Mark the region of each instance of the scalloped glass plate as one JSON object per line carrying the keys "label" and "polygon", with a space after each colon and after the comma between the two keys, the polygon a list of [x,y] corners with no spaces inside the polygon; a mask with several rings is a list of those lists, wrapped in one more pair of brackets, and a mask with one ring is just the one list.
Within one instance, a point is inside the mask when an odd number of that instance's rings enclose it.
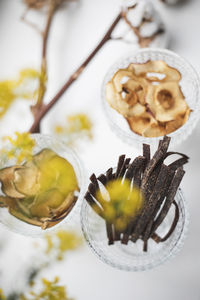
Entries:
{"label": "scalloped glass plate", "polygon": [[[80,190],[77,201],[73,208],[67,216],[60,222],[54,226],[48,229],[43,230],[39,227],[29,224],[20,220],[13,216],[8,212],[7,208],[0,208],[0,222],[10,230],[14,232],[33,237],[38,237],[42,235],[57,229],[59,227],[64,224],[72,226],[79,222],[80,216],[81,200],[83,199],[85,184],[84,168],[80,160],[74,151],[68,147],[61,141],[53,137],[47,135],[39,134],[31,134],[32,138],[35,140],[36,144],[33,150],[33,153],[36,154],[44,148],[49,148],[55,152],[62,157],[67,159],[72,165],[75,171],[79,185]],[[6,157],[1,157],[0,162],[0,168],[11,166],[17,163],[14,159],[6,159]]]}
{"label": "scalloped glass plate", "polygon": [[[169,259],[175,256],[182,246],[186,235],[188,224],[188,212],[183,194],[182,193],[181,189],[179,189],[175,198],[179,208],[179,214],[180,212],[179,220],[175,229],[169,239],[164,242],[158,244],[152,240],[148,240],[148,251],[143,253],[143,243],[140,239],[135,243],[129,241],[128,245],[122,245],[119,241],[114,243],[114,245],[108,245],[108,240],[107,238],[105,221],[93,211],[86,201],[83,202],[81,212],[81,223],[84,236],[89,246],[98,257],[101,260],[105,263],[117,269],[128,271],[144,271],[155,267],[162,264]],[[170,226],[174,217],[174,209],[171,208],[163,222],[158,229],[157,232],[160,236],[164,236],[169,229]]]}
{"label": "scalloped glass plate", "polygon": [[127,68],[130,63],[144,63],[150,60],[161,60],[165,62],[170,66],[177,69],[181,74],[182,78],[180,84],[183,93],[187,103],[192,110],[188,120],[184,125],[175,131],[169,134],[171,138],[171,145],[175,145],[179,144],[183,141],[190,135],[197,124],[200,116],[199,112],[200,110],[200,80],[198,75],[194,68],[183,58],[177,54],[171,51],[163,49],[158,49],[149,48],[145,49],[139,50],[120,59],[112,66],[109,69],[102,84],[102,102],[107,121],[114,133],[123,141],[131,145],[137,146],[143,143],[147,143],[155,146],[161,137],[150,138],[141,136],[131,131],[125,118],[121,115],[108,104],[105,97],[105,87],[107,82],[111,80],[116,71],[122,68]]}

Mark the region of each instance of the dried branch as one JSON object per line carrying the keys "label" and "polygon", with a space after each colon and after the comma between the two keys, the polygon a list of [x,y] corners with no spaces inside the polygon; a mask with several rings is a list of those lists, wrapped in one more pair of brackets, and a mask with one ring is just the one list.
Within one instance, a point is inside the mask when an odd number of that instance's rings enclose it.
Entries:
{"label": "dried branch", "polygon": [[95,48],[86,59],[77,69],[69,78],[66,82],[53,98],[47,105],[43,105],[39,111],[38,111],[33,124],[30,129],[29,132],[34,133],[36,132],[41,120],[59,99],[64,93],[71,85],[73,83],[74,83],[84,70],[86,67],[98,52],[110,39],[111,41],[111,35],[116,26],[119,22],[120,21],[122,16],[120,12],[115,19],[111,25],[102,39]]}
{"label": "dried branch", "polygon": [[[39,83],[38,93],[38,97],[35,105],[31,107],[31,110],[35,120],[37,117],[38,113],[41,109],[43,105],[43,101],[46,91],[46,80],[45,80],[47,76],[47,61],[46,57],[47,53],[47,44],[51,25],[56,9],[57,6],[53,3],[55,2],[50,2],[48,12],[45,28],[42,34],[42,51],[41,64],[40,71],[41,73]],[[36,128],[35,132],[40,132],[40,123]]]}

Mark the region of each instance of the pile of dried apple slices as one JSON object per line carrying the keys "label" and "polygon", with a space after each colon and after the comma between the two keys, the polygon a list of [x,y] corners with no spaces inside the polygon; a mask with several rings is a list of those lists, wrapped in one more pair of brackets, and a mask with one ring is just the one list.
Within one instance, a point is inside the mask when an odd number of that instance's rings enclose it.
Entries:
{"label": "pile of dried apple slices", "polygon": [[106,85],[106,99],[110,106],[120,113],[127,121],[130,127],[130,129],[139,135],[147,137],[156,137],[166,135],[176,130],[186,123],[189,117],[191,110],[186,102],[180,86],[181,76],[180,72],[176,69],[171,67],[161,60],[154,61],[150,60],[145,63],[132,63],[126,68],[120,69],[115,73],[110,81]]}

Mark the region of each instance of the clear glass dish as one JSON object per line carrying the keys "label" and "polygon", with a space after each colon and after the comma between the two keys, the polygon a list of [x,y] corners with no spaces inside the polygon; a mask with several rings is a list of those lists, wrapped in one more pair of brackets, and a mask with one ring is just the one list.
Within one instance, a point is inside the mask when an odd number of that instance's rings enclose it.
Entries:
{"label": "clear glass dish", "polygon": [[[76,175],[79,185],[80,190],[77,201],[73,208],[67,216],[60,222],[54,226],[48,229],[44,230],[37,226],[32,225],[22,221],[13,216],[9,213],[7,208],[0,208],[0,223],[10,230],[17,233],[33,237],[38,237],[55,230],[62,225],[66,224],[72,226],[79,222],[80,218],[80,213],[81,203],[80,203],[83,198],[85,186],[85,182],[84,169],[82,164],[80,160],[73,150],[68,147],[61,141],[53,137],[47,135],[39,134],[31,134],[32,138],[35,140],[36,144],[33,150],[33,153],[36,154],[44,148],[48,148],[54,151],[59,155],[68,160],[72,165],[75,171]],[[0,157],[0,168],[8,167],[16,164],[16,159],[8,159],[5,157]]]}
{"label": "clear glass dish", "polygon": [[143,143],[151,144],[155,146],[161,137],[150,138],[141,136],[131,131],[125,118],[112,108],[110,106],[106,100],[105,95],[105,87],[108,81],[110,81],[117,70],[128,67],[130,63],[144,63],[150,60],[161,60],[165,62],[170,66],[177,69],[181,74],[182,78],[180,82],[180,85],[186,101],[192,111],[187,122],[181,127],[168,135],[171,137],[171,145],[173,146],[179,144],[183,141],[190,135],[197,124],[200,116],[200,79],[195,69],[183,58],[177,54],[171,51],[163,49],[158,49],[148,48],[146,49],[142,49],[128,55],[117,61],[114,65],[109,68],[102,85],[102,102],[107,121],[114,133],[123,141],[131,145],[139,146]]}
{"label": "clear glass dish", "polygon": [[[123,245],[119,241],[114,243],[114,245],[108,245],[108,240],[107,238],[105,221],[95,213],[89,204],[85,201],[83,202],[81,212],[81,223],[84,236],[89,246],[98,257],[101,260],[105,263],[117,269],[128,271],[144,271],[155,267],[162,264],[167,260],[175,256],[182,246],[186,235],[188,224],[188,212],[185,200],[181,188],[177,192],[175,199],[178,205],[180,214],[178,223],[174,231],[167,241],[158,244],[151,239],[148,242],[148,251],[143,253],[143,243],[140,239],[135,243],[129,241],[128,245]],[[174,217],[174,209],[171,208],[163,222],[158,229],[157,232],[160,236],[164,236],[169,229],[170,226]]]}

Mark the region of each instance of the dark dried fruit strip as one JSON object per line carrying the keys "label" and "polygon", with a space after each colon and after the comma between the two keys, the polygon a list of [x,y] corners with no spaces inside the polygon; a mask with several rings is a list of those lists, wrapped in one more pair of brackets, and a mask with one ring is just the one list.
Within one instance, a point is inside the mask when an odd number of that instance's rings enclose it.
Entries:
{"label": "dark dried fruit strip", "polygon": [[173,170],[175,170],[179,168],[180,167],[181,167],[188,162],[188,158],[184,157],[182,158],[181,158],[170,164],[169,167]]}
{"label": "dark dried fruit strip", "polygon": [[93,173],[90,177],[91,182],[95,185],[96,191],[99,187],[99,184],[95,174]]}
{"label": "dark dried fruit strip", "polygon": [[114,230],[114,240],[116,241],[120,241],[121,239],[121,231],[120,233],[117,229],[116,231],[116,227]]}
{"label": "dark dried fruit strip", "polygon": [[96,192],[96,188],[94,184],[91,182],[88,187],[88,191],[89,191],[91,195],[95,196]]}
{"label": "dark dried fruit strip", "polygon": [[88,203],[94,210],[97,214],[103,217],[104,217],[103,210],[97,203],[89,192],[86,192],[85,197],[85,198]]}
{"label": "dark dried fruit strip", "polygon": [[121,179],[124,175],[126,171],[130,161],[132,160],[130,158],[126,158],[128,159],[125,159],[124,163],[119,173],[118,177],[121,177]]}
{"label": "dark dried fruit strip", "polygon": [[113,229],[113,225],[106,221],[106,228],[108,240],[108,244],[110,245],[114,244],[114,236]]}
{"label": "dark dried fruit strip", "polygon": [[115,175],[116,179],[117,178],[119,174],[124,163],[125,157],[125,155],[121,155],[118,160],[117,169]]}
{"label": "dark dried fruit strip", "polygon": [[[123,236],[122,241],[121,239],[122,244],[127,244],[131,235],[132,235],[132,233],[137,223],[139,216],[135,216],[133,220],[131,220],[130,225],[129,223],[128,227],[124,233]],[[132,238],[131,239],[132,241]]]}
{"label": "dark dried fruit strip", "polygon": [[107,183],[107,177],[103,174],[102,174],[96,178],[104,185]]}
{"label": "dark dried fruit strip", "polygon": [[146,144],[143,144],[143,155],[146,159],[146,163],[148,164],[150,160],[150,145]]}
{"label": "dark dried fruit strip", "polygon": [[163,221],[169,210],[171,205],[173,202],[177,191],[181,181],[185,173],[185,172],[182,168],[182,167],[178,169],[174,176],[170,185],[166,199],[161,211],[160,212],[154,223],[152,231],[155,232],[160,225]]}
{"label": "dark dried fruit strip", "polygon": [[150,177],[148,179],[146,183],[146,185],[143,192],[146,204],[149,200],[149,198],[151,194],[152,193],[158,176],[161,168],[162,164],[160,164],[156,166],[152,172]]}
{"label": "dark dried fruit strip", "polygon": [[134,231],[133,235],[133,241],[136,241],[145,228],[147,224],[151,218],[152,215],[156,205],[160,198],[162,194],[162,192],[163,186],[166,180],[166,177],[168,173],[168,168],[167,166],[163,164],[159,173],[153,192],[150,197],[148,202],[144,208],[139,219]]}
{"label": "dark dried fruit strip", "polygon": [[163,161],[168,148],[169,147],[170,137],[165,136],[161,142],[160,141],[158,149],[155,153],[152,159],[151,159],[144,172],[143,179],[141,185],[141,190],[144,191],[146,183],[147,183],[149,177],[158,163]]}
{"label": "dark dried fruit strip", "polygon": [[143,164],[145,160],[145,157],[141,156],[139,156],[134,159],[134,160],[129,166],[127,170],[126,175],[125,177],[131,181],[133,178],[135,174],[135,171],[139,169]]}
{"label": "dark dried fruit strip", "polygon": [[170,156],[173,155],[179,155],[183,157],[184,158],[185,158],[189,159],[190,158],[186,155],[182,153],[178,152],[170,151],[171,152],[167,152],[165,156],[165,159]]}
{"label": "dark dried fruit strip", "polygon": [[162,194],[160,198],[156,204],[154,211],[151,217],[151,221],[147,226],[145,230],[143,235],[144,237],[144,241],[148,240],[150,237],[152,233],[152,228],[154,221],[155,218],[157,214],[160,209],[161,205],[162,205],[165,198],[170,185],[174,175],[174,173],[173,171],[169,169],[169,165],[168,168],[168,173],[166,177],[165,186],[163,188]]}
{"label": "dark dried fruit strip", "polygon": [[106,172],[107,181],[109,181],[113,179],[113,168],[109,168]]}
{"label": "dark dried fruit strip", "polygon": [[160,242],[165,242],[171,235],[174,231],[177,225],[179,218],[179,208],[176,202],[177,201],[173,201],[173,203],[175,206],[175,214],[173,222],[168,232],[164,237],[160,239]]}

